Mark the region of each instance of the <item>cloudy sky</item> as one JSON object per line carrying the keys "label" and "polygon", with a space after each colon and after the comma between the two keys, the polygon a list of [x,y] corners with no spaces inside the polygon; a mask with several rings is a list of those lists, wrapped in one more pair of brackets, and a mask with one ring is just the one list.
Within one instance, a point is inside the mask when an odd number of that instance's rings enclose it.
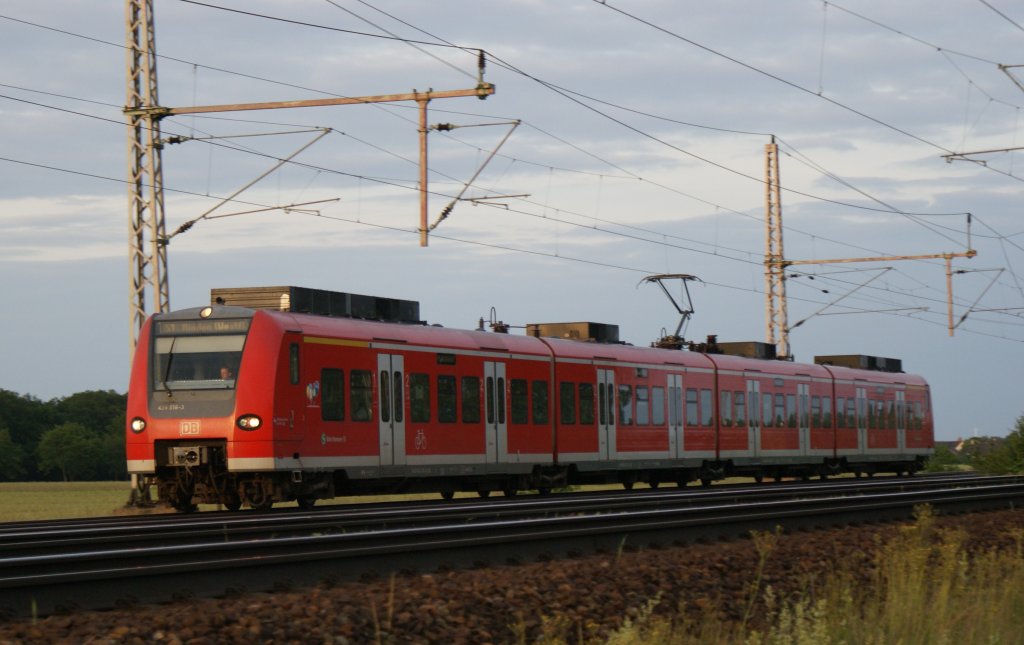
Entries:
{"label": "cloudy sky", "polygon": [[[463,196],[420,248],[416,107],[405,103],[223,113],[163,119],[163,134],[187,139],[163,148],[167,232],[200,218],[168,244],[171,308],[204,305],[212,287],[294,285],[418,300],[426,321],[468,328],[493,315],[509,324],[583,320],[619,324],[622,339],[645,346],[679,321],[669,301],[644,275],[682,272],[701,278],[690,285],[695,315],[685,331],[689,339],[764,340],[765,143],[779,142],[786,259],[809,260],[978,252],[953,261],[954,335],[948,333],[945,263],[933,259],[793,266],[787,284],[792,349],[798,361],[812,361],[815,355],[858,353],[898,358],[933,384],[939,438],[1006,433],[1024,411],[1021,388],[1024,354],[1024,157],[1008,150],[1022,145],[1024,6],[1004,0],[802,0],[472,1],[350,0],[155,0],[160,105],[174,107],[466,89],[477,85],[478,50],[486,51],[484,78],[498,89],[492,97],[432,100],[428,123],[459,126],[430,134],[430,221],[458,195]],[[0,14],[0,334],[0,388],[48,399],[87,389],[126,390],[130,334],[129,299],[125,20],[122,2],[6,0]],[[216,210],[211,209],[319,135],[318,127],[331,130],[290,162]]]}

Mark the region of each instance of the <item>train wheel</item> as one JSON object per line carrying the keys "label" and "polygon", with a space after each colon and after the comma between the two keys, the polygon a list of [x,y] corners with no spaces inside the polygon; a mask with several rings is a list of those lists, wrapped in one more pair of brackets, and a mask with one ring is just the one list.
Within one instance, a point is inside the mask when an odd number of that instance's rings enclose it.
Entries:
{"label": "train wheel", "polygon": [[307,495],[305,496],[300,496],[296,499],[299,508],[306,509],[313,508],[316,502],[316,498],[312,496]]}
{"label": "train wheel", "polygon": [[193,494],[191,490],[175,490],[167,502],[175,509],[180,512],[187,513],[198,511],[198,506],[192,502],[192,498]]}
{"label": "train wheel", "polygon": [[632,490],[634,485],[634,482],[630,481],[623,481],[622,484],[625,490]]}
{"label": "train wheel", "polygon": [[223,502],[225,508],[230,511],[237,511],[241,509],[242,503],[240,499],[234,499]]}
{"label": "train wheel", "polygon": [[710,487],[712,483],[712,479],[708,478],[701,478],[700,481],[702,486],[705,487]]}
{"label": "train wheel", "polygon": [[759,473],[753,476],[756,483],[762,483],[764,479],[763,473]]}
{"label": "train wheel", "polygon": [[191,503],[191,501],[184,501],[179,499],[177,500],[172,500],[170,503],[173,508],[180,512],[187,513],[196,512],[198,509],[198,505]]}
{"label": "train wheel", "polygon": [[545,496],[550,494],[551,490],[549,487],[541,487],[537,489],[538,495]]}
{"label": "train wheel", "polygon": [[512,497],[516,496],[517,492],[517,489],[513,487],[508,487],[503,490],[503,493],[505,497]]}
{"label": "train wheel", "polygon": [[483,498],[487,498],[490,496],[491,492],[490,490],[479,490],[478,493],[479,497]]}
{"label": "train wheel", "polygon": [[446,489],[439,492],[444,500],[449,501],[454,498],[454,490]]}

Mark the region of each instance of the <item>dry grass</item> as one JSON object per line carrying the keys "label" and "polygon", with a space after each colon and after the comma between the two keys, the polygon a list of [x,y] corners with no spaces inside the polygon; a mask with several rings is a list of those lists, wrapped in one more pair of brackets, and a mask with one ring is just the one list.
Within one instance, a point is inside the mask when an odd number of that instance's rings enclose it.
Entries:
{"label": "dry grass", "polygon": [[[1024,643],[1024,530],[1012,534],[1016,547],[1000,551],[990,551],[969,556],[964,548],[965,534],[959,530],[936,530],[931,512],[922,508],[915,524],[904,528],[900,536],[882,548],[877,558],[873,584],[859,586],[855,572],[837,571],[826,588],[813,597],[785,600],[775,597],[770,587],[760,591],[757,583],[750,586],[752,592],[761,593],[769,610],[768,627],[758,633],[745,625],[720,621],[712,610],[703,620],[671,619],[656,616],[648,609],[637,621],[628,621],[604,643],[618,645],[704,645],[742,643],[749,645],[884,645],[891,643],[930,645],[973,643]],[[762,556],[771,557],[769,548]],[[570,638],[559,642],[575,642]]]}

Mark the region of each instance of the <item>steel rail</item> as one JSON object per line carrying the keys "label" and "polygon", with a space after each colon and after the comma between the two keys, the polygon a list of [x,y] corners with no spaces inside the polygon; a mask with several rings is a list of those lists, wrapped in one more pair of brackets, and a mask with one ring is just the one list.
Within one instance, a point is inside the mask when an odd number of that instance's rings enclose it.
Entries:
{"label": "steel rail", "polygon": [[[548,509],[530,514],[445,516],[426,521],[345,531],[308,531],[304,534],[250,536],[246,539],[221,539],[208,535],[192,542],[145,546],[94,544],[92,548],[57,552],[11,554],[0,550],[0,615],[45,614],[75,607],[101,608],[127,601],[155,602],[183,595],[218,596],[231,589],[259,591],[286,585],[309,585],[325,579],[348,579],[373,572],[380,574],[398,570],[459,566],[562,555],[708,538],[733,537],[778,526],[788,529],[910,517],[914,506],[927,503],[943,512],[1012,507],[1024,503],[1024,480],[1010,477],[967,486],[948,481],[937,489],[881,490],[874,482],[858,495],[812,494],[737,502],[727,496],[660,504],[553,513]],[[259,515],[264,520],[279,514]]]}
{"label": "steel rail", "polygon": [[100,518],[0,524],[0,554],[31,551],[45,552],[56,549],[73,550],[76,545],[90,548],[99,541],[109,545],[127,541],[138,547],[145,543],[160,544],[195,541],[212,535],[222,539],[246,539],[268,533],[300,533],[311,530],[366,530],[372,527],[419,522],[436,522],[448,519],[527,516],[542,513],[572,513],[680,504],[706,504],[716,500],[731,500],[737,503],[800,496],[861,494],[866,491],[917,490],[940,487],[953,483],[964,486],[1001,481],[1024,481],[1020,478],[966,478],[962,476],[932,476],[915,478],[882,478],[870,480],[839,479],[821,482],[721,486],[710,488],[677,488],[598,492],[479,500],[463,499],[450,502],[429,501],[328,506],[313,510],[279,509],[275,512],[232,512]]}

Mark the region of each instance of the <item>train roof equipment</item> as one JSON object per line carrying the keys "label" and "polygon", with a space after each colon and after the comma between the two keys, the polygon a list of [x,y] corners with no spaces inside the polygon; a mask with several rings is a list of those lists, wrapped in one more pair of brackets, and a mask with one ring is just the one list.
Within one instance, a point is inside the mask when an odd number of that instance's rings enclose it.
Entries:
{"label": "train roof equipment", "polygon": [[414,301],[291,286],[267,286],[263,287],[219,288],[211,289],[211,304],[320,315],[331,317],[350,318],[412,324],[424,324],[420,319],[420,305],[418,301]]}
{"label": "train roof equipment", "polygon": [[875,371],[895,373],[903,373],[902,360],[898,359],[855,354],[848,355],[823,355],[814,357],[815,364],[836,366]]}
{"label": "train roof equipment", "polygon": [[531,323],[526,326],[526,332],[528,336],[550,338],[557,338],[589,342],[618,344],[622,342],[619,339],[619,329],[618,325],[591,322],[567,322],[563,323]]}

